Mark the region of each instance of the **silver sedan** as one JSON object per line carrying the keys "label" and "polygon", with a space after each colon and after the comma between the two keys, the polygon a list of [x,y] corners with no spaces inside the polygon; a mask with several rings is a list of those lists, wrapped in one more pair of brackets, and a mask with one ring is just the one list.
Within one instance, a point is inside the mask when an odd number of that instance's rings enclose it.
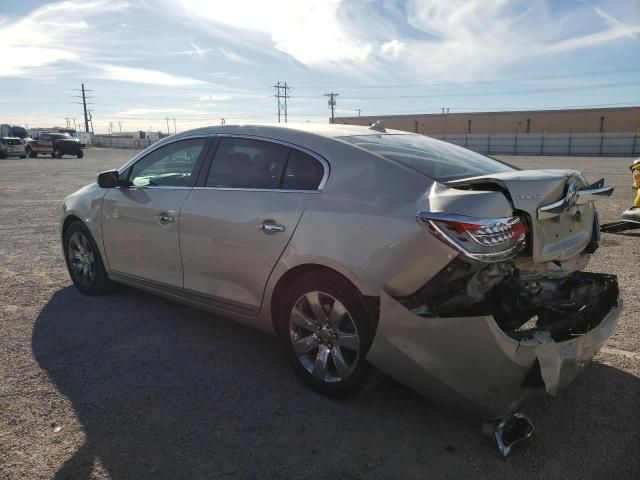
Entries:
{"label": "silver sedan", "polygon": [[116,282],[144,289],[201,308],[280,336],[297,375],[313,389],[337,397],[358,391],[378,369],[450,408],[485,419],[499,419],[511,413],[525,396],[545,391],[552,394],[571,382],[612,333],[620,308],[616,277],[582,271],[599,244],[599,223],[593,202],[612,193],[601,180],[590,185],[580,172],[563,170],[524,171],[468,150],[420,135],[374,127],[336,125],[266,126],[213,126],[170,136],[137,155],[119,169],[101,173],[96,181],[64,199],[61,231],[64,253],[73,284],[84,294],[103,294]]}

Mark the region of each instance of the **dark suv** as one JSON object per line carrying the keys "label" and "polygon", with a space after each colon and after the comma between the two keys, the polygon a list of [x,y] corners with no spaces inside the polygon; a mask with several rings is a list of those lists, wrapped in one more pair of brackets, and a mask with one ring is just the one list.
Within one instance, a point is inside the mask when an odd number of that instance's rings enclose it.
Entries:
{"label": "dark suv", "polygon": [[33,158],[37,157],[39,153],[50,154],[52,158],[62,158],[63,155],[73,155],[79,158],[83,158],[83,152],[81,143],[78,139],[71,136],[67,133],[56,133],[58,132],[44,133],[39,134],[37,139],[30,139],[26,140],[26,152],[29,157]]}

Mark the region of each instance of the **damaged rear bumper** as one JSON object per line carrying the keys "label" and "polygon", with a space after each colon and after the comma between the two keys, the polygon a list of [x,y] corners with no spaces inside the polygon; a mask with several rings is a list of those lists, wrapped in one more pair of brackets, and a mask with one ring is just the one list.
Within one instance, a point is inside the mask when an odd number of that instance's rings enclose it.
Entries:
{"label": "damaged rear bumper", "polygon": [[451,409],[472,417],[487,419],[501,418],[512,412],[523,399],[533,394],[546,391],[553,395],[571,382],[600,349],[612,333],[622,307],[617,289],[615,276],[612,289],[615,300],[604,309],[602,317],[597,325],[591,325],[587,331],[556,342],[547,331],[535,331],[516,336],[505,333],[491,315],[441,318],[416,315],[385,292],[381,292],[379,321],[375,338],[367,357],[372,364],[416,391]]}

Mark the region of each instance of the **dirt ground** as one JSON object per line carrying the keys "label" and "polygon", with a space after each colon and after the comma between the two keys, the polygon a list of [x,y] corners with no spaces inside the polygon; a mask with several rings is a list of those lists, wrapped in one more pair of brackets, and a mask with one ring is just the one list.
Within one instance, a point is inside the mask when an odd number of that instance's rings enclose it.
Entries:
{"label": "dirt ground", "polygon": [[[393,380],[349,401],[328,400],[310,391],[293,376],[274,338],[184,306],[128,288],[98,299],[81,295],[71,285],[62,256],[57,228],[63,196],[94,180],[97,172],[121,165],[134,151],[93,149],[84,158],[0,160],[0,479],[290,478],[303,479],[416,478],[603,479],[640,478],[640,230],[625,234],[607,234],[588,268],[617,274],[626,306],[612,339],[584,374],[558,396],[531,400],[520,408],[532,418],[537,430],[533,443],[504,462],[485,440],[477,423],[450,414]],[[617,188],[613,197],[600,203],[602,222],[613,222],[632,200],[627,158],[503,157],[526,168],[573,168],[583,170],[591,182],[603,176]]]}

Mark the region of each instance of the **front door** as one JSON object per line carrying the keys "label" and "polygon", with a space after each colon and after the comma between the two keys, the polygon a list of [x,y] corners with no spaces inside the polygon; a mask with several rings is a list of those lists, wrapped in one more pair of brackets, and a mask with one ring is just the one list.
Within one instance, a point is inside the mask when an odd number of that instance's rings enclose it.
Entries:
{"label": "front door", "polygon": [[102,218],[104,248],[110,272],[167,286],[182,288],[183,280],[178,234],[180,210],[190,191],[201,158],[204,154],[207,141],[204,137],[177,141],[163,146],[143,157],[123,173],[128,186],[110,189],[103,199]]}
{"label": "front door", "polygon": [[201,187],[196,186],[182,208],[180,222],[180,240],[184,270],[184,291],[197,294],[205,301],[224,309],[247,315],[255,315],[259,311],[265,286],[271,272],[291,237],[304,210],[313,199],[325,175],[325,164],[308,154],[283,144],[263,140],[235,137],[223,137],[220,141],[205,181]]}

